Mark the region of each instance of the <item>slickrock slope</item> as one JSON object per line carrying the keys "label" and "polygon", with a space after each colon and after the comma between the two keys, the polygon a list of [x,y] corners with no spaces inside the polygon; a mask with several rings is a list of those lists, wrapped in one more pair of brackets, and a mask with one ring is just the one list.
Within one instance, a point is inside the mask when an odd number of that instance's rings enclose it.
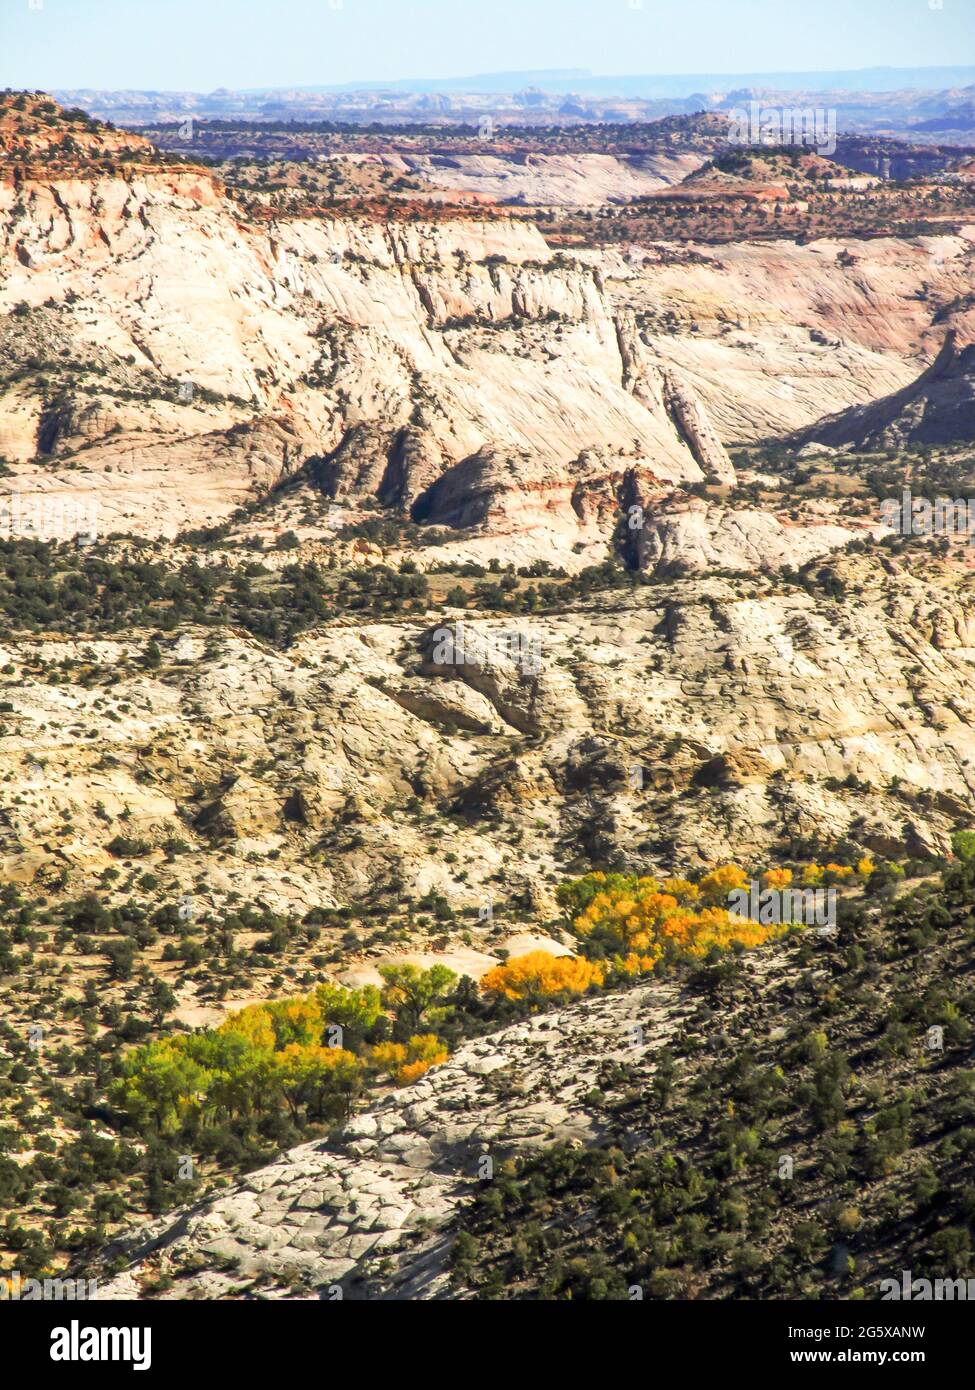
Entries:
{"label": "slickrock slope", "polygon": [[541,153],[512,158],[490,152],[483,155],[427,156],[408,160],[410,167],[436,187],[457,191],[470,190],[499,203],[521,203],[533,206],[592,207],[635,199],[683,180],[704,162],[705,154],[688,150],[626,158],[611,154],[579,153],[549,155]]}
{"label": "slickrock slope", "polygon": [[737,243],[716,247],[694,246],[692,259],[652,255],[636,247],[623,259],[607,253],[600,269],[607,287],[634,313],[660,366],[673,366],[695,391],[725,444],[792,434],[850,406],[865,405],[909,386],[937,357],[944,344],[947,324],[938,318],[970,294],[975,270],[975,228],[962,235],[896,240]]}
{"label": "slickrock slope", "polygon": [[[3,405],[13,420],[2,441],[9,458],[31,465],[7,484],[12,490],[31,489],[51,473],[44,455],[59,440],[58,463],[81,462],[90,488],[111,470],[110,492],[131,494],[126,519],[138,534],[172,533],[189,510],[199,523],[219,520],[287,474],[289,462],[342,448],[343,468],[363,469],[356,431],[365,423],[395,432],[411,425],[422,449],[444,466],[484,448],[530,449],[540,465],[565,464],[582,445],[620,454],[636,451],[672,480],[701,478],[694,450],[664,410],[655,413],[623,387],[613,319],[587,267],[558,264],[533,228],[505,223],[396,228],[305,221],[277,226],[268,242],[237,226],[223,210],[187,204],[171,193],[135,183],[103,211],[97,189],[35,191],[7,231],[8,248],[31,246],[30,266],[17,261],[0,290],[0,307],[37,306],[19,332],[23,348],[45,348],[64,338],[71,356],[84,360],[103,347],[113,358],[104,378],[90,380],[83,455],[69,451],[70,432],[50,430],[42,404],[18,384]],[[271,454],[272,468],[250,472],[241,443],[256,426],[290,436],[289,450]],[[189,441],[206,456],[206,472],[224,475],[225,506],[201,491],[179,450]],[[115,402],[135,390],[145,401],[137,434],[132,412]],[[181,405],[178,387],[184,380],[196,388],[192,400]],[[85,413],[75,381],[68,412]],[[82,480],[58,475],[60,488],[79,488]],[[142,502],[154,490],[158,501],[147,518]]]}
{"label": "slickrock slope", "polygon": [[[452,1214],[488,1172],[485,1159],[496,1167],[513,1153],[565,1140],[585,1145],[603,1132],[597,1107],[589,1097],[604,1066],[623,1061],[635,1068],[634,1085],[642,1085],[653,1073],[655,1055],[692,1012],[675,985],[659,983],[552,1012],[463,1045],[450,1059],[407,1089],[395,1091],[351,1120],[334,1141],[301,1145],[214,1200],[164,1218],[105,1249],[106,1260],[123,1254],[130,1267],[99,1286],[99,1299],[139,1298],[141,1280],[162,1271],[175,1277],[164,1297],[231,1297],[258,1284],[262,1298],[292,1296],[370,1298],[433,1298],[450,1296],[447,1262]],[[767,958],[752,963],[757,981],[770,964]]]}
{"label": "slickrock slope", "polygon": [[[411,427],[420,454],[441,470],[482,450],[529,451],[540,467],[564,465],[585,448],[637,455],[670,481],[699,479],[706,426],[690,385],[674,382],[675,413],[641,399],[624,384],[614,313],[591,266],[552,253],[534,226],[507,220],[388,224],[301,217],[248,223],[205,172],[185,166],[114,165],[115,135],[107,133],[98,159],[91,149],[70,169],[16,164],[14,135],[5,154],[9,177],[0,179],[0,312],[7,312],[0,391],[1,449],[16,469],[3,488],[14,493],[56,492],[70,498],[105,491],[109,523],[151,535],[222,520],[242,502],[260,496],[306,458],[340,454],[339,472],[369,475],[371,451],[361,456],[362,427],[395,433]],[[252,450],[255,431],[278,443]]]}
{"label": "slickrock slope", "polygon": [[975,342],[960,343],[954,331],[949,331],[942,349],[934,363],[910,386],[879,401],[845,411],[798,435],[795,442],[802,444],[813,440],[834,447],[875,449],[911,446],[940,445],[961,440],[975,440]]}

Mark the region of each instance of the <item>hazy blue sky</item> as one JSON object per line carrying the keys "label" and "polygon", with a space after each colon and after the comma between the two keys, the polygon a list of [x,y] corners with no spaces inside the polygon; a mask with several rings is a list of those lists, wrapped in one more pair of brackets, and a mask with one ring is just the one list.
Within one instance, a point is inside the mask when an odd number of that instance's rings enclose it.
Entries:
{"label": "hazy blue sky", "polygon": [[306,85],[547,68],[583,68],[612,74],[753,71],[975,63],[975,0],[944,0],[940,9],[927,0],[32,0],[0,0],[0,86],[189,89]]}

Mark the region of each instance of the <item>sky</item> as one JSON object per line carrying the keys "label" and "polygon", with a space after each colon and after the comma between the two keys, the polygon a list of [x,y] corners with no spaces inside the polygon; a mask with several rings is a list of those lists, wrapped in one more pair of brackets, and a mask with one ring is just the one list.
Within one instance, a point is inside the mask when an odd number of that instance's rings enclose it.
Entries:
{"label": "sky", "polygon": [[763,72],[888,66],[913,67],[975,63],[975,0],[806,0],[0,0],[0,87],[188,90],[306,86],[416,78],[442,78],[497,71],[584,68],[598,74]]}

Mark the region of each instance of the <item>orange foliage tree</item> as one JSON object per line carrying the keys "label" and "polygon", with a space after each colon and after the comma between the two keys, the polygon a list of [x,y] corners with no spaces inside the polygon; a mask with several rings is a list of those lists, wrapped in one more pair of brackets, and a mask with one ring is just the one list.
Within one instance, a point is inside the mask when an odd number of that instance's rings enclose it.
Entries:
{"label": "orange foliage tree", "polygon": [[602,986],[605,978],[604,968],[596,962],[570,956],[559,957],[543,950],[537,950],[512,959],[488,971],[481,979],[481,987],[484,992],[512,1000],[534,1000],[561,994],[582,994],[593,986]]}
{"label": "orange foliage tree", "polygon": [[732,914],[719,904],[734,890],[748,885],[748,874],[736,865],[720,865],[694,884],[682,879],[670,879],[661,884],[655,878],[594,873],[574,882],[560,895],[568,909],[570,930],[579,938],[590,958],[611,960],[617,972],[627,975],[650,972],[663,960],[704,957],[713,949],[757,946],[783,933],[784,927],[760,924]]}
{"label": "orange foliage tree", "polygon": [[381,1075],[385,1074],[398,1084],[405,1085],[415,1081],[433,1066],[446,1061],[449,1054],[445,1043],[434,1034],[412,1035],[407,1044],[385,1042],[374,1045],[369,1051],[368,1062],[369,1068]]}

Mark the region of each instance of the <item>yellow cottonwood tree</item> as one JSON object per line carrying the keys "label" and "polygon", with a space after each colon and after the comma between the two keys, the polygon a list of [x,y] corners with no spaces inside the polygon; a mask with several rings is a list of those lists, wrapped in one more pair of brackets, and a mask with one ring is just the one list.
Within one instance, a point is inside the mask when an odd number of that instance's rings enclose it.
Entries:
{"label": "yellow cottonwood tree", "polygon": [[302,1105],[318,1117],[345,1118],[355,1096],[361,1088],[365,1068],[362,1060],[352,1053],[340,1048],[292,1043],[273,1055],[273,1063],[281,1091],[294,1115]]}
{"label": "yellow cottonwood tree", "polygon": [[701,958],[714,948],[726,949],[734,945],[750,947],[762,944],[786,930],[778,925],[764,925],[732,914],[719,903],[733,890],[746,887],[749,881],[746,871],[735,865],[722,865],[707,873],[696,886],[687,880],[669,879],[661,886],[653,877],[603,877],[593,885],[596,891],[578,890],[574,898],[587,904],[571,921],[570,928],[586,946],[589,956],[608,956],[618,974],[631,975],[652,971],[662,959]]}
{"label": "yellow cottonwood tree", "polygon": [[600,986],[604,983],[605,971],[600,964],[582,958],[567,956],[560,957],[541,949],[510,960],[487,972],[481,979],[481,988],[485,993],[498,995],[510,999],[536,999],[564,993],[578,994],[586,992],[592,985]]}
{"label": "yellow cottonwood tree", "polygon": [[386,1075],[400,1085],[408,1084],[416,1080],[433,1066],[447,1060],[449,1054],[446,1044],[434,1034],[412,1035],[407,1044],[388,1042],[378,1043],[369,1049],[368,1064],[371,1070]]}

